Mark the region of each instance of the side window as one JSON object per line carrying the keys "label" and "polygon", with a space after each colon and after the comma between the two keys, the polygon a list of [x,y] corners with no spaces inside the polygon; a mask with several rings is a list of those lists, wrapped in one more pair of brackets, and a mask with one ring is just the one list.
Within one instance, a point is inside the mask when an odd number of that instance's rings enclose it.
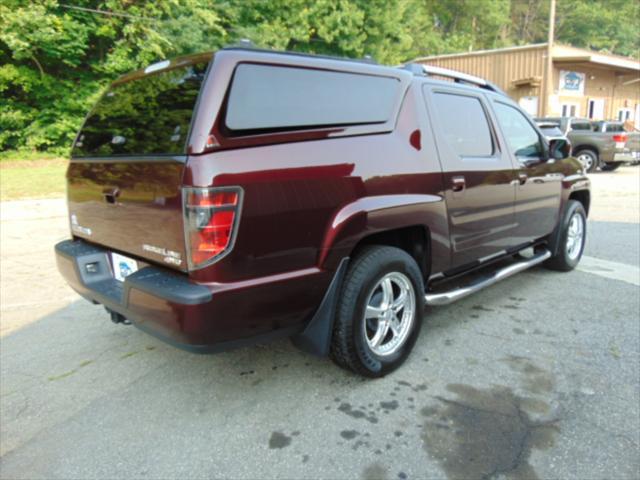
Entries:
{"label": "side window", "polygon": [[454,151],[461,157],[484,157],[493,155],[493,143],[488,121],[480,100],[474,97],[444,93],[435,93],[433,97],[436,111],[447,141]]}
{"label": "side window", "polygon": [[517,158],[525,159],[540,158],[543,152],[540,138],[537,132],[524,115],[524,114],[517,109],[504,103],[496,102],[494,104],[497,118],[509,146]]}
{"label": "side window", "polygon": [[574,130],[581,130],[585,131],[592,130],[592,127],[590,123],[586,122],[572,122],[571,125],[571,129]]}
{"label": "side window", "polygon": [[350,125],[384,123],[391,118],[400,87],[400,82],[396,78],[351,73],[246,63],[238,65],[235,71],[228,100],[225,124],[230,131],[237,135],[277,131]]}

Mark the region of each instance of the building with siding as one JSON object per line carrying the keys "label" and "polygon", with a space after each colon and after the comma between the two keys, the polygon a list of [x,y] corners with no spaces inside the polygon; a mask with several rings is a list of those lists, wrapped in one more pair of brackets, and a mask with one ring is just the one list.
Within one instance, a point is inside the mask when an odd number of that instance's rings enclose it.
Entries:
{"label": "building with siding", "polygon": [[598,120],[611,119],[634,122],[636,128],[640,128],[640,62],[631,58],[600,53],[554,43],[551,49],[552,65],[550,83],[546,77],[547,43],[542,43],[515,47],[418,58],[414,62],[452,69],[484,78],[499,86],[533,116],[580,116]]}

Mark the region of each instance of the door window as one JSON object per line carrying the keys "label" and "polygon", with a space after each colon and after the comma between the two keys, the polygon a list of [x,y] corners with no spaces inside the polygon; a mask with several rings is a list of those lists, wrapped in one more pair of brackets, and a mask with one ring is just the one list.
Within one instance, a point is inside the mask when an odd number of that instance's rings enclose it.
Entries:
{"label": "door window", "polygon": [[480,100],[475,97],[444,93],[434,93],[434,99],[435,109],[441,124],[446,140],[455,152],[462,157],[484,157],[493,155],[493,143],[488,121]]}
{"label": "door window", "polygon": [[527,160],[534,158],[541,158],[543,152],[541,142],[538,133],[527,119],[523,113],[511,106],[500,102],[495,102],[495,109],[497,118],[507,142],[514,155],[519,159]]}

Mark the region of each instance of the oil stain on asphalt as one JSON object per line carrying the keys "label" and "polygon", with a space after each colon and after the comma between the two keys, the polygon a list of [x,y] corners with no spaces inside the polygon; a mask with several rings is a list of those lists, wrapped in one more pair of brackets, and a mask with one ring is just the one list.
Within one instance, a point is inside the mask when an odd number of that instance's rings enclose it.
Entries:
{"label": "oil stain on asphalt", "polygon": [[281,449],[286,447],[291,444],[292,438],[280,432],[274,431],[271,435],[269,442],[269,449]]}
{"label": "oil stain on asphalt", "polygon": [[532,400],[517,396],[509,388],[495,387],[487,389],[477,389],[468,385],[450,384],[446,389],[457,396],[453,399],[438,397],[439,403],[434,406],[422,408],[422,413],[425,418],[422,436],[427,453],[437,461],[450,479],[487,479],[501,475],[514,479],[536,479],[537,475],[528,461],[533,449],[547,449],[553,445],[553,438],[557,428],[554,421],[533,421],[526,411]]}

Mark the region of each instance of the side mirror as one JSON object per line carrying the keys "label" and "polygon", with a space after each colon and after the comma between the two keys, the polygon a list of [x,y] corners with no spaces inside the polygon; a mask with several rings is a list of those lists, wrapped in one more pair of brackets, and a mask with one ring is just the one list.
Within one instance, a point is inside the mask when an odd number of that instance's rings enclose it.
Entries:
{"label": "side mirror", "polygon": [[554,138],[549,141],[549,159],[561,160],[567,158],[571,155],[571,144],[568,139],[562,138]]}

